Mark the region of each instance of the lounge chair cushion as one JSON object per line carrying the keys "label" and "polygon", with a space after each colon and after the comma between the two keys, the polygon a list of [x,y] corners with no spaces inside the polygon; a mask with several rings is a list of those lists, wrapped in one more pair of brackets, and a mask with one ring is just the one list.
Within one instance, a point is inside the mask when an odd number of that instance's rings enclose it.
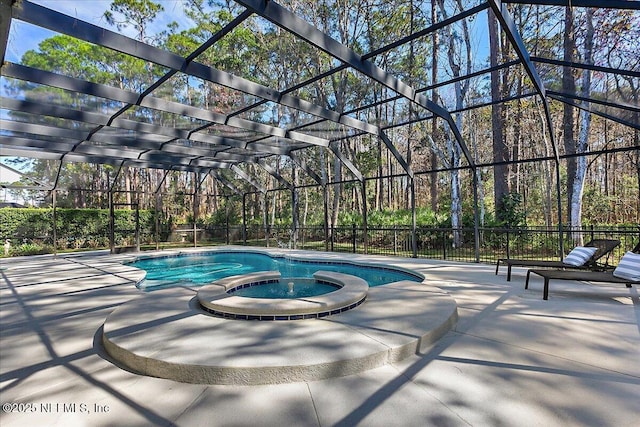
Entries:
{"label": "lounge chair cushion", "polygon": [[571,251],[563,261],[564,264],[575,266],[581,266],[591,259],[594,254],[598,249],[595,247],[587,247],[577,246]]}
{"label": "lounge chair cushion", "polygon": [[620,278],[627,279],[634,281],[640,281],[640,254],[636,254],[630,251],[626,252],[613,272],[613,275]]}

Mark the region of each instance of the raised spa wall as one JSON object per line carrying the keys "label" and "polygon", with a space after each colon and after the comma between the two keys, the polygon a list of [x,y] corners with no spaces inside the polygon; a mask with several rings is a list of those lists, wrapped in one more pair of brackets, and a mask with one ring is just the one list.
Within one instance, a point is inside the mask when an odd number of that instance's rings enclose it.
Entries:
{"label": "raised spa wall", "polygon": [[328,283],[340,287],[335,291],[314,297],[277,299],[265,298],[248,298],[234,295],[230,292],[236,289],[277,281],[282,277],[279,271],[261,272],[225,278],[204,286],[197,292],[197,297],[202,308],[212,314],[226,318],[244,320],[292,320],[320,318],[347,311],[360,305],[366,298],[369,287],[366,281],[355,276],[340,273],[320,270],[312,275],[316,281]]}

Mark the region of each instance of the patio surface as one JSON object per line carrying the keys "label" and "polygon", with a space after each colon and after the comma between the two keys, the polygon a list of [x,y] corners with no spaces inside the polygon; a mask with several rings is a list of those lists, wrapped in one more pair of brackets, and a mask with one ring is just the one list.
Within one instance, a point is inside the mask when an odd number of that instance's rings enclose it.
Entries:
{"label": "patio surface", "polygon": [[[0,417],[1,426],[156,426],[451,426],[637,426],[640,413],[640,308],[637,287],[561,282],[551,283],[549,301],[542,301],[542,279],[533,278],[528,290],[523,289],[526,270],[514,268],[512,282],[494,274],[494,266],[428,260],[353,255],[354,259],[401,266],[425,274],[427,287],[454,299],[457,305],[458,323],[437,341],[406,358],[348,376],[292,383],[248,386],[191,384],[136,374],[115,365],[102,346],[103,324],[116,309],[144,294],[133,285],[142,278],[139,271],[117,263],[132,256],[97,253],[5,259],[0,261],[0,397],[3,407]],[[389,324],[403,313],[388,305]],[[318,253],[291,251],[314,258]],[[346,254],[326,254],[343,260]]]}

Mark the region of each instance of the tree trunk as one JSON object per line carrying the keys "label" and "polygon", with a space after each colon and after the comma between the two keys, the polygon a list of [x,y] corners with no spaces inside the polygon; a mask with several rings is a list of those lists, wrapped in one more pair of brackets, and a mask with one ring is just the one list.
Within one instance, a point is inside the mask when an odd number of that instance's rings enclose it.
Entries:
{"label": "tree trunk", "polygon": [[[194,172],[193,177],[193,183],[192,188],[193,186],[193,217],[194,229],[200,215],[200,191],[199,184],[201,177],[200,172]],[[195,240],[195,235],[194,238]]]}
{"label": "tree trunk", "polygon": [[[479,212],[479,223],[481,227],[484,226],[485,212],[484,191],[482,183],[482,174],[479,169],[476,174],[476,182],[478,194]],[[478,148],[478,144],[477,131],[480,127],[477,115],[474,114],[472,117],[473,121],[473,127],[470,131],[472,140],[472,145],[474,148],[474,160],[478,165],[480,162]]]}
{"label": "tree trunk", "polygon": [[[447,139],[447,153],[450,158],[451,198],[451,223],[454,230],[453,235],[453,247],[461,247],[463,244],[462,234],[459,229],[462,225],[462,214],[461,191],[460,175],[459,168],[461,164],[461,148],[449,131]],[[461,76],[462,63],[465,64],[466,73],[470,75],[471,63],[471,54],[470,39],[466,21],[462,19],[463,37],[462,41],[465,52],[459,55],[459,62],[454,38],[451,27],[447,27],[448,31],[448,56],[449,64],[453,77],[457,78]],[[469,79],[463,83],[457,79],[454,85],[456,110],[462,110],[465,95],[469,87]],[[462,133],[463,123],[463,113],[456,114],[456,126]],[[445,18],[447,17],[447,11],[444,4],[444,0],[437,0],[442,13]],[[456,3],[459,9],[463,10],[460,0],[457,0]]]}
{"label": "tree trunk", "polygon": [[[570,222],[573,228],[580,229],[582,225],[581,221],[582,207],[582,198],[587,167],[587,158],[583,156],[577,158],[575,174],[571,193]],[[594,31],[592,19],[593,19],[593,8],[586,8],[586,29],[584,51],[584,63],[589,64],[593,64],[593,43]],[[576,153],[587,153],[591,119],[591,114],[585,110],[580,110],[580,127],[578,144],[576,148]],[[582,76],[581,93],[582,97],[589,97],[591,86],[591,71],[585,69]],[[578,233],[574,234],[574,245],[582,245],[582,233]]]}
{"label": "tree trunk", "polygon": [[[432,34],[432,43],[433,47],[432,54],[432,72],[431,79],[433,84],[437,83],[438,63],[438,50],[439,39],[438,32],[434,31]],[[430,196],[431,208],[434,213],[438,211],[438,176],[436,172],[429,175],[430,189]],[[437,119],[435,116],[431,122],[431,131],[433,141],[438,141],[438,124]],[[435,171],[438,167],[438,157],[432,152],[430,157],[431,169]],[[437,18],[436,3],[432,1],[431,4],[431,19],[432,23],[435,23]],[[437,104],[438,101],[438,91],[436,87],[432,92],[432,101]]]}
{"label": "tree trunk", "polygon": [[[500,73],[497,69],[491,72],[491,97],[493,103],[491,109],[491,118],[493,142],[492,146],[493,150],[493,158],[494,162],[506,162],[509,160],[508,151],[505,141],[503,130],[503,104],[498,102],[501,98]],[[504,197],[509,193],[508,170],[508,164],[500,164],[495,166],[493,170],[494,180],[494,194],[496,218],[502,219],[503,205]],[[498,24],[493,10],[489,9],[488,23],[489,29],[490,57],[490,67],[498,66],[499,45]]]}
{"label": "tree trunk", "polygon": [[292,164],[292,180],[293,188],[291,196],[292,198],[291,203],[292,201],[292,223],[290,243],[290,247],[295,249],[297,246],[299,226],[299,194],[297,186],[298,181],[297,172],[297,168]]}
{"label": "tree trunk", "polygon": [[[340,208],[340,201],[342,194],[343,186],[342,182],[338,184],[333,186],[332,217],[331,215],[332,220],[331,223],[335,228],[338,224],[338,215]],[[337,180],[342,181],[342,164],[340,160],[336,157],[334,161],[334,181]],[[331,142],[337,144],[337,143]]]}
{"label": "tree trunk", "polygon": [[[552,203],[551,184],[553,181],[553,172],[549,166],[549,162],[545,160],[542,164],[542,171],[544,178],[538,181],[541,187],[541,192],[544,196],[543,201],[543,209],[546,227],[551,227],[552,223],[551,207]],[[539,122],[541,125],[540,135],[542,135],[544,146],[544,157],[549,157],[551,150],[547,135],[549,134],[546,128],[546,120],[536,99],[536,110],[539,116]]]}
{"label": "tree trunk", "polygon": [[[563,138],[565,150],[565,154],[570,155],[575,153],[576,149],[576,145],[574,139],[574,107],[565,103],[563,107]],[[564,51],[563,59],[568,62],[572,62],[574,58],[575,43],[574,37],[573,11],[571,6],[566,6],[565,12],[564,43],[563,41]],[[567,165],[567,196],[568,200],[567,213],[567,219],[570,220],[573,214],[571,209],[572,205],[575,178],[576,174],[576,160],[572,156],[566,159]],[[576,92],[575,83],[572,73],[572,68],[563,66],[562,89],[564,93],[573,94]],[[573,225],[569,223],[570,229]]]}
{"label": "tree trunk", "polygon": [[[412,77],[416,71],[414,69],[415,63],[414,42],[412,39],[409,44],[409,64],[408,69],[409,76],[408,83],[410,86],[414,84]],[[413,127],[412,123],[409,123],[407,130],[407,135],[406,162],[410,168],[412,164],[412,151]],[[413,0],[409,1],[410,15],[409,32],[411,35],[414,31],[414,5]],[[407,211],[410,207],[409,201],[410,199],[410,186],[405,184],[404,193],[404,207]],[[409,102],[408,115],[409,120],[413,120],[414,110],[413,102]]]}
{"label": "tree trunk", "polygon": [[129,209],[132,202],[131,193],[132,188],[131,175],[131,171],[128,167],[124,172],[125,180],[125,194],[127,206]]}

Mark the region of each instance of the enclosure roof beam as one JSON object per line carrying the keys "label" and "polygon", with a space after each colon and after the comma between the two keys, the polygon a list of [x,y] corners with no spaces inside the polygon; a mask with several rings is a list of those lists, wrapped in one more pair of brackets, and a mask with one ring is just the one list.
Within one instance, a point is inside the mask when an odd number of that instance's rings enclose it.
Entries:
{"label": "enclosure roof beam", "polygon": [[469,163],[473,165],[474,161],[452,117],[446,109],[427,98],[405,83],[388,73],[343,44],[330,37],[309,23],[273,1],[259,0],[235,0],[240,4],[303,40],[347,64],[351,67],[413,102],[430,111],[447,121],[460,147],[464,153]]}
{"label": "enclosure roof beam", "polygon": [[231,168],[235,173],[237,175],[246,181],[260,192],[264,194],[266,193],[266,189],[252,177],[245,172],[237,166],[233,165]]}
{"label": "enclosure roof beam", "polygon": [[[96,124],[106,124],[110,117],[103,114],[69,109],[64,107],[48,105],[44,106],[39,103],[0,97],[3,107],[12,110],[44,115]],[[224,144],[218,144],[222,140],[218,137],[202,133],[193,133],[189,136],[189,131],[180,129],[154,125],[126,119],[117,119],[110,125],[114,127],[158,136],[162,136],[177,139],[190,139],[197,142],[212,144],[219,147]],[[157,142],[142,138],[123,138],[118,140],[119,145],[141,150],[156,150],[169,153],[188,155],[192,157],[199,155],[215,156],[220,154],[203,147],[182,147],[178,145],[165,145],[171,141]],[[39,133],[52,127],[42,125],[26,124],[10,124],[12,128],[19,128],[27,132]],[[76,131],[65,129],[56,129],[53,133],[60,137],[72,138],[76,136]],[[101,135],[93,139],[97,141],[113,141],[113,136]],[[255,158],[248,155],[242,157],[242,161],[251,161]],[[71,152],[75,145],[70,143],[66,150]],[[81,151],[86,148],[76,147],[75,149]],[[232,155],[226,155],[228,160]]]}
{"label": "enclosure roof beam", "polygon": [[532,61],[521,36],[518,31],[516,25],[508,11],[506,6],[502,4],[502,0],[488,0],[489,3],[496,17],[500,23],[502,30],[506,35],[521,61],[535,88],[539,94],[545,106],[545,114],[550,134],[551,143],[557,161],[559,164],[559,155],[556,141],[548,106],[545,87]]}
{"label": "enclosure roof beam", "polygon": [[[489,7],[485,2],[479,5],[443,20],[408,36],[402,39],[377,49],[366,54],[362,55],[362,59],[368,59],[388,51],[413,40],[431,33],[454,23],[460,20],[480,12]],[[332,75],[349,67],[345,62],[343,64],[316,75],[308,79],[282,91],[283,95],[289,93]],[[400,95],[363,106],[349,111],[343,112],[346,115],[362,110],[403,98]],[[229,114],[231,116],[239,114],[257,107],[267,102],[263,100]],[[419,89],[415,92],[423,92],[431,88],[451,83],[457,79],[432,86],[434,87]],[[499,65],[500,68],[511,65],[511,62],[519,63],[519,61],[510,61],[510,63]],[[482,74],[492,71],[489,69],[476,73]],[[293,129],[302,129],[309,124],[292,128]],[[459,79],[472,78],[475,73],[470,75]],[[325,121],[326,119],[315,121],[314,124]]]}
{"label": "enclosure roof beam", "polygon": [[[150,162],[146,161],[136,161],[138,162],[127,161],[127,165],[131,167],[144,168],[156,169],[160,170],[164,170],[168,167],[166,164]],[[195,167],[187,165],[174,165],[171,169],[187,172],[202,172],[202,168]]]}
{"label": "enclosure roof beam", "polygon": [[[310,102],[269,88],[245,79],[193,61],[189,62],[177,55],[157,48],[49,9],[34,4],[25,0],[11,9],[14,18],[105,47],[175,70],[179,70],[187,74],[277,103],[372,134],[377,135],[379,130],[377,127],[340,113],[321,107]],[[314,142],[324,146],[329,143],[319,138],[315,139],[307,135],[294,133],[292,136],[308,143]],[[101,120],[96,131],[102,126],[116,125],[122,120],[115,117],[105,123]],[[166,135],[176,138],[187,138],[183,135]],[[189,137],[196,140],[194,136]]]}
{"label": "enclosure roof beam", "polygon": [[553,65],[564,66],[573,68],[584,69],[601,72],[615,74],[624,75],[626,76],[640,78],[640,71],[627,70],[595,65],[591,64],[580,63],[549,58],[539,57],[531,57],[531,61],[535,62]]}
{"label": "enclosure roof beam", "polygon": [[523,40],[519,33],[513,20],[506,7],[502,5],[502,0],[488,0],[491,7],[501,25],[503,31],[506,35],[521,61],[534,86],[542,98],[546,97],[545,88],[530,57]]}
{"label": "enclosure roof beam", "polygon": [[40,84],[85,94],[129,104],[135,104],[140,96],[136,93],[103,84],[95,83],[76,78],[63,75],[44,70],[38,69],[24,65],[10,62],[2,63],[2,72],[3,76]]}
{"label": "enclosure roof beam", "polygon": [[599,116],[635,129],[640,130],[640,123],[634,123],[606,113],[595,110],[593,110],[590,106],[579,103],[572,100],[573,98],[577,99],[580,97],[569,97],[563,94],[549,91],[549,97],[550,97],[564,103]]}
{"label": "enclosure roof beam", "polygon": [[[122,161],[122,158],[110,158],[93,156],[76,153],[68,153],[65,157],[64,154],[51,151],[45,151],[41,149],[33,149],[28,147],[16,148],[2,146],[2,153],[7,156],[24,157],[39,159],[63,161],[63,157],[66,162],[104,164],[115,166],[119,166]],[[165,170],[168,165],[149,162],[128,160],[127,165],[131,167],[142,168],[148,168]],[[199,169],[198,168],[178,165],[172,169],[191,172]]]}
{"label": "enclosure roof beam", "polygon": [[35,139],[23,137],[0,135],[0,145],[4,146],[21,147],[25,147],[42,150],[46,149],[59,155],[63,155],[69,151],[69,148],[74,144],[58,141],[54,141]]}
{"label": "enclosure roof beam", "polygon": [[213,167],[225,169],[230,167],[232,164],[225,162],[213,160],[197,158],[196,159],[190,158],[192,159],[179,155],[173,155],[169,153],[156,151],[149,151],[151,152],[143,153],[138,160],[153,162],[157,164],[172,165],[193,166],[196,171],[201,168],[209,168]]}
{"label": "enclosure roof beam", "polygon": [[[144,139],[144,135],[113,135],[109,133],[103,133],[93,139],[94,142],[101,142],[115,145],[112,147],[103,147],[115,149],[119,147],[128,147],[140,150],[148,150],[159,151],[176,154],[181,154],[193,157],[194,155],[209,156],[221,160],[246,161],[255,161],[257,156],[230,153],[222,151],[217,151],[211,148],[205,147],[192,147],[167,144],[167,141],[150,140]],[[84,136],[84,132],[77,130],[65,128],[61,128],[33,123],[10,121],[0,119],[0,128],[10,131],[34,134],[34,135],[52,137],[71,139],[79,139]],[[133,153],[129,158],[136,158]],[[76,150],[82,151],[83,147]]]}
{"label": "enclosure roof beam", "polygon": [[[41,186],[45,187],[50,185],[41,181],[26,175],[24,172],[20,171],[9,166],[3,163],[0,163],[0,168],[3,168],[13,173],[17,174],[22,178],[24,178],[40,186]],[[2,129],[3,128],[0,122],[0,129]]]}
{"label": "enclosure roof beam", "polygon": [[[398,47],[411,41],[429,34],[454,23],[460,20],[473,15],[487,8],[488,4],[484,3],[434,24],[426,28],[409,35],[402,39],[389,44],[363,55],[361,59],[368,59],[381,54]],[[286,94],[294,91],[330,76],[349,67],[345,62],[343,64],[316,75],[306,80],[284,90],[282,93]],[[239,114],[243,112],[261,105],[265,101],[261,101],[252,105],[230,114],[231,115]],[[399,99],[399,96],[394,99]]]}
{"label": "enclosure roof beam", "polygon": [[290,149],[290,147],[279,146],[268,144],[261,142],[251,142],[247,144],[246,149],[258,152],[264,152],[269,154],[278,155],[287,155]]}
{"label": "enclosure roof beam", "polygon": [[58,160],[62,157],[61,153],[50,152],[44,151],[41,149],[34,149],[29,147],[19,146],[21,147],[3,146],[0,142],[0,147],[3,156],[20,157],[24,157],[36,159],[49,160]]}
{"label": "enclosure roof beam", "polygon": [[[190,117],[214,123],[252,131],[314,145],[327,146],[328,140],[307,135],[303,133],[292,131],[236,117],[231,117],[212,111],[154,97],[147,96],[140,100],[137,93],[124,90],[106,85],[89,82],[79,79],[29,67],[23,65],[5,62],[2,66],[2,75],[10,77],[85,94],[121,102],[130,105],[136,105],[157,110]],[[234,147],[245,148],[246,142],[229,138],[224,138],[225,144]]]}
{"label": "enclosure roof beam", "polygon": [[381,130],[379,136],[387,147],[410,178],[413,178],[414,174],[409,164],[405,160],[404,158],[398,151],[384,131]]}
{"label": "enclosure roof beam", "polygon": [[364,178],[362,174],[352,162],[348,159],[332,144],[329,148],[334,154],[351,172],[357,179],[358,181],[363,182]]}
{"label": "enclosure roof beam", "polygon": [[[4,145],[21,147],[19,146],[49,150],[63,155],[71,152],[70,148],[74,146],[74,141],[66,142],[59,140],[54,141],[34,138],[1,135],[0,140]],[[77,152],[83,154],[91,155],[108,158],[122,158],[132,160],[138,159],[139,153],[127,150],[100,146],[84,145]]]}
{"label": "enclosure roof beam", "polygon": [[212,176],[221,183],[235,193],[240,196],[244,195],[243,194],[240,190],[218,171],[213,170],[209,172],[211,176]]}
{"label": "enclosure roof beam", "polygon": [[154,190],[154,195],[158,195],[169,173],[172,169],[170,166],[169,168],[165,169],[164,172],[163,176],[158,185],[155,191]]}
{"label": "enclosure roof beam", "polygon": [[586,102],[593,103],[615,108],[621,109],[632,112],[639,113],[640,111],[640,107],[628,104],[622,104],[614,102],[587,97],[562,92],[552,91],[548,91],[549,95],[553,94],[557,97],[563,97],[570,98]]}
{"label": "enclosure roof beam", "polygon": [[123,160],[143,162],[147,162],[158,165],[162,165],[165,168],[171,165],[178,166],[194,166],[190,169],[196,170],[199,168],[228,168],[232,165],[226,162],[202,159],[190,159],[186,157],[163,152],[149,152],[141,154],[137,152],[101,146],[89,145],[83,145],[75,152],[70,152],[68,148],[74,144],[71,142],[55,141],[21,137],[0,135],[0,145],[31,148],[50,151],[50,152],[57,153],[62,157],[67,154],[78,154],[78,156],[91,157],[93,163],[102,163],[111,164],[115,161]]}
{"label": "enclosure roof beam", "polygon": [[294,186],[289,182],[273,167],[264,161],[258,161],[257,164],[258,165],[275,178],[279,182],[290,190],[294,191]]}
{"label": "enclosure roof beam", "polygon": [[569,0],[571,1],[563,0],[504,0],[503,3],[509,3],[529,5],[556,6],[565,6],[570,5],[574,7],[583,7],[602,8],[617,9],[640,10],[640,2],[633,0]]}
{"label": "enclosure roof beam", "polygon": [[236,90],[275,102],[317,116],[376,134],[378,130],[375,126],[324,108],[297,97],[291,96],[243,78],[213,68],[195,61],[188,62],[178,55],[129,38],[119,34],[29,2],[25,0],[18,6],[12,8],[14,18],[58,32],[129,55],[172,69]]}
{"label": "enclosure roof beam", "polygon": [[5,59],[5,55],[11,23],[12,15],[12,7],[16,0],[0,0],[0,43],[1,59],[0,64],[4,63]]}
{"label": "enclosure roof beam", "polygon": [[315,181],[318,185],[324,185],[327,183],[312,169],[305,161],[305,160],[300,157],[297,152],[289,152],[288,156]]}
{"label": "enclosure roof beam", "polygon": [[35,134],[44,136],[77,139],[84,136],[84,132],[78,130],[66,128],[62,128],[28,122],[15,121],[0,119],[0,128],[6,131],[10,131]]}
{"label": "enclosure roof beam", "polygon": [[120,163],[115,175],[113,178],[113,181],[112,181],[108,191],[110,193],[112,193],[115,187],[115,186],[120,174],[122,171],[125,162],[123,159],[121,163]]}
{"label": "enclosure roof beam", "polygon": [[52,190],[51,186],[37,185],[29,186],[25,185],[7,184],[0,184],[0,188],[6,189],[25,190],[46,191],[52,191]]}

